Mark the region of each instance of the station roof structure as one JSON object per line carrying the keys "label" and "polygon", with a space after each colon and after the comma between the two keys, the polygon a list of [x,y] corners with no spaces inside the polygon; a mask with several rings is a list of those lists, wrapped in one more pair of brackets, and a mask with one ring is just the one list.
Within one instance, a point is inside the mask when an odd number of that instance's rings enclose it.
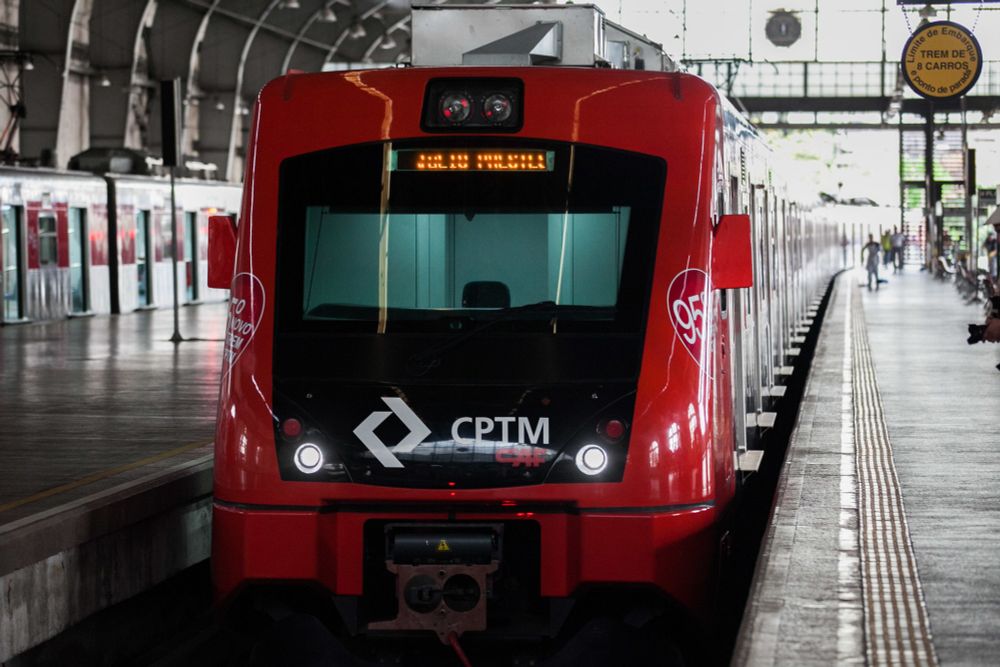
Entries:
{"label": "station roof structure", "polygon": [[[233,181],[242,178],[245,139],[254,97],[265,82],[292,69],[311,71],[389,66],[408,60],[411,46],[410,0],[2,0],[0,8],[0,157],[4,162],[65,168],[72,157],[88,149],[131,149],[154,156],[160,154],[158,81],[181,77],[184,103],[183,151],[188,174]],[[906,88],[899,73],[899,49],[913,29],[935,10],[897,4],[896,0],[770,0],[750,3],[725,0],[626,0],[603,5],[609,19],[626,26],[639,27],[688,69],[717,84],[758,126],[783,128],[828,127],[893,128],[898,124],[952,123],[960,108],[958,99],[929,104]],[[963,103],[970,126],[988,128],[1000,106],[1000,63],[987,36],[1000,29],[1000,4],[987,2],[938,6],[936,18],[962,21],[981,36],[986,48],[982,77]],[[432,0],[425,4],[516,4],[519,0]],[[767,34],[777,26],[795,37]]]}
{"label": "station roof structure", "polygon": [[[5,0],[0,8],[0,102],[23,117],[0,136],[0,149],[37,165],[65,167],[70,157],[90,147],[127,148],[159,154],[158,80],[182,77],[185,106],[184,153],[203,165],[215,165],[214,177],[238,181],[242,174],[241,148],[255,94],[267,81],[292,69],[311,71],[392,64],[410,55],[410,0]],[[9,123],[10,112],[1,109],[0,128]],[[463,0],[463,4],[479,4],[481,0]]]}

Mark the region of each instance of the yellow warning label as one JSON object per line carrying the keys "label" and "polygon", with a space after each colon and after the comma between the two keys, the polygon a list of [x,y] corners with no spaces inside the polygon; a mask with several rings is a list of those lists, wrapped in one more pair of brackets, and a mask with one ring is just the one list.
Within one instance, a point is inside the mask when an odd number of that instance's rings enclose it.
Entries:
{"label": "yellow warning label", "polygon": [[437,547],[437,552],[443,552],[450,551],[450,547],[445,539],[441,539]]}
{"label": "yellow warning label", "polygon": [[961,96],[974,86],[982,68],[982,50],[975,36],[961,25],[946,20],[924,24],[913,33],[905,45],[901,65],[904,78],[913,90],[924,97],[937,99]]}

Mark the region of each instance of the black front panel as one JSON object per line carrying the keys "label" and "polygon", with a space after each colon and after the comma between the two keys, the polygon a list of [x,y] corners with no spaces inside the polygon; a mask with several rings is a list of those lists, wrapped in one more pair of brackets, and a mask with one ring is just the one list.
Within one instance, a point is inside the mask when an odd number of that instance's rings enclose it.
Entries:
{"label": "black front panel", "polygon": [[[630,424],[634,407],[634,386],[627,384],[540,386],[528,389],[517,387],[432,386],[388,387],[311,382],[283,383],[275,399],[276,436],[281,474],[287,480],[346,482],[420,488],[475,488],[512,486],[552,482],[608,482],[622,479],[628,447],[628,433],[614,439],[602,434],[600,426],[612,418]],[[582,473],[575,460],[582,447],[597,445],[608,455],[605,468],[594,474]],[[321,470],[298,469],[294,454],[306,443],[320,448],[324,460]],[[305,427],[294,438],[283,434],[280,423],[294,417]],[[406,438],[420,441],[407,445]]]}
{"label": "black front panel", "polygon": [[[497,137],[452,137],[349,146],[291,158],[281,165],[274,362],[275,428],[282,478],[432,488],[510,486],[548,481],[596,482],[621,480],[629,435],[601,441],[600,424],[610,420],[631,423],[662,203],[666,165],[658,158],[597,147]],[[287,419],[296,419],[303,428],[283,429]]]}

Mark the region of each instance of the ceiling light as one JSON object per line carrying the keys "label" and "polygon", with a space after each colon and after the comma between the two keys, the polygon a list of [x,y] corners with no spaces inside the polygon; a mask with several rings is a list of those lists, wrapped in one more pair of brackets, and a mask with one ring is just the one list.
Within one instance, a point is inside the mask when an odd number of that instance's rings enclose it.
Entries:
{"label": "ceiling light", "polygon": [[221,98],[218,98],[215,104],[215,109],[218,111],[223,111],[227,108]]}
{"label": "ceiling light", "polygon": [[279,6],[280,9],[286,9],[295,10],[300,9],[300,5],[298,0],[283,0]]}
{"label": "ceiling light", "polygon": [[326,6],[320,13],[318,17],[318,21],[325,23],[333,23],[337,21],[337,17],[336,14],[330,6]]}
{"label": "ceiling light", "polygon": [[361,39],[367,36],[367,32],[361,23],[356,20],[351,26],[349,30],[349,36],[353,39]]}
{"label": "ceiling light", "polygon": [[111,82],[109,78],[106,74],[102,73],[98,83],[100,87],[106,88],[111,86]]}
{"label": "ceiling light", "polygon": [[389,32],[386,32],[379,46],[380,49],[385,50],[389,50],[397,48],[398,44],[397,43]]}

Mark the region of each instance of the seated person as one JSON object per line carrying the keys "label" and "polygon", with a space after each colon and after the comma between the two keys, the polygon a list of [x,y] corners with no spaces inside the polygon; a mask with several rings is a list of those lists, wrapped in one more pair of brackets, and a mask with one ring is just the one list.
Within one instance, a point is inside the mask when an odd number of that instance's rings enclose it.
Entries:
{"label": "seated person", "polygon": [[983,340],[987,342],[991,342],[995,343],[1000,342],[1000,318],[991,317],[987,319],[986,325],[986,329],[983,335]]}

